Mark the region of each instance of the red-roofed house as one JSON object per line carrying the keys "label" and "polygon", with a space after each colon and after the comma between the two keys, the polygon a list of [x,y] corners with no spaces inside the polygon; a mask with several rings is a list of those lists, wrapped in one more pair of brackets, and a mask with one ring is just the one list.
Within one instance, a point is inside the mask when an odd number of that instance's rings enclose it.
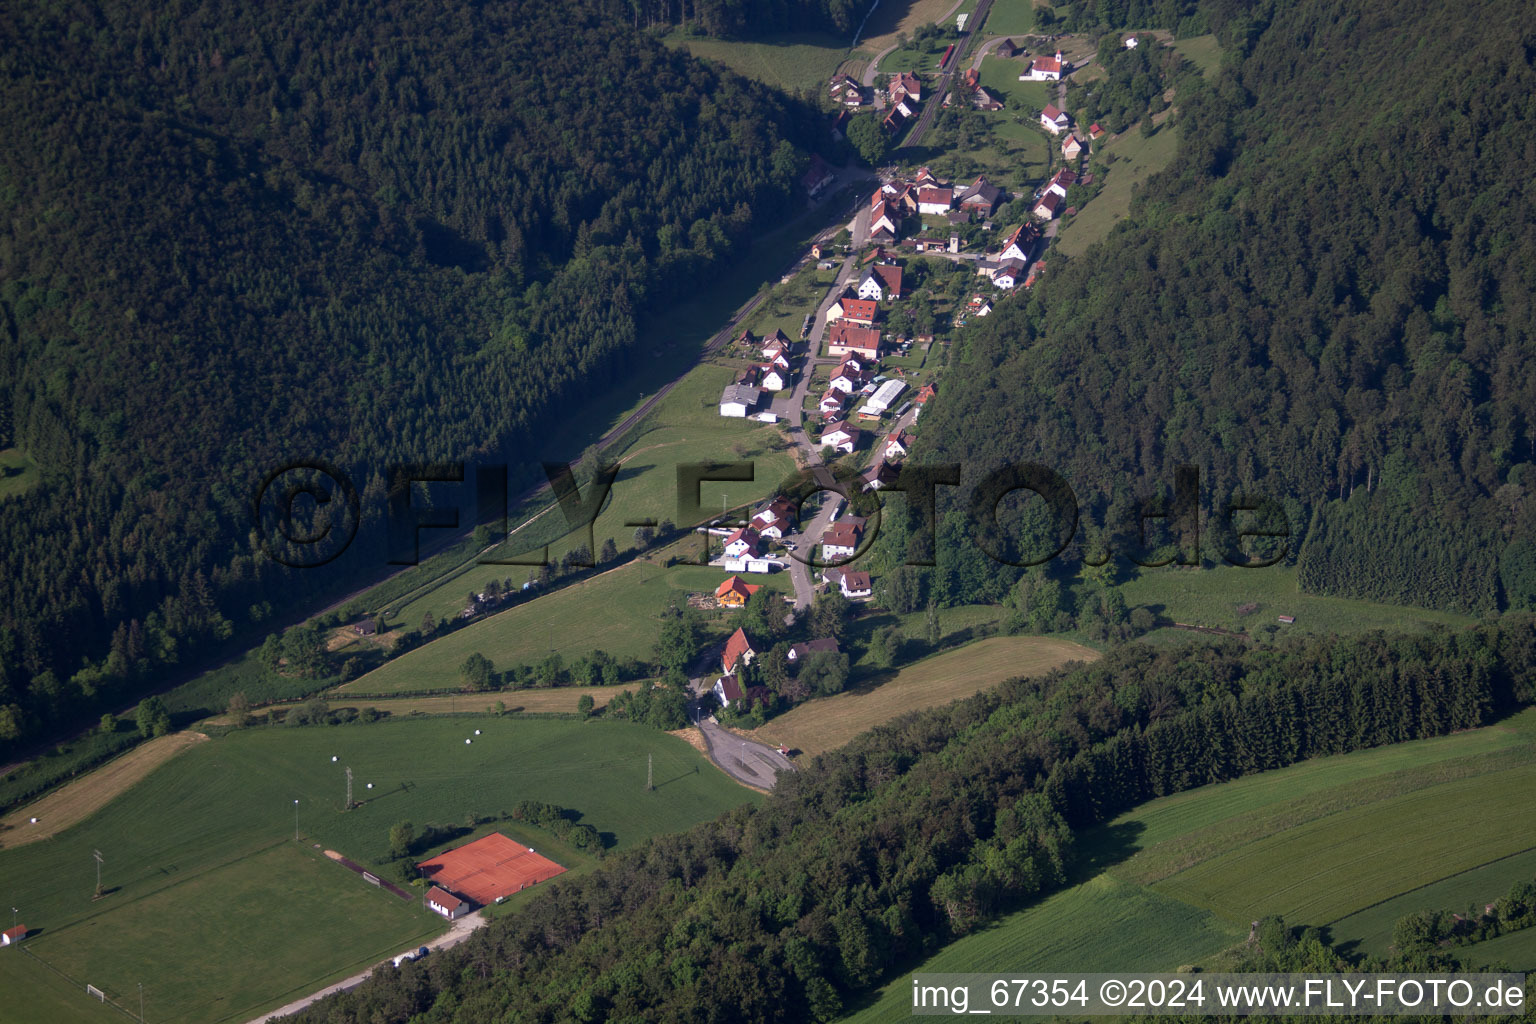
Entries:
{"label": "red-roofed house", "polygon": [[895,300],[901,297],[902,270],[900,266],[885,265],[876,265],[867,268],[858,285],[858,294],[860,298],[868,300],[890,299]]}
{"label": "red-roofed house", "polygon": [[1062,151],[1064,158],[1071,160],[1076,159],[1083,151],[1084,147],[1080,140],[1073,134],[1068,134],[1062,144]]}
{"label": "red-roofed house", "polygon": [[1045,190],[1046,192],[1053,193],[1065,199],[1069,188],[1078,183],[1079,179],[1076,173],[1069,169],[1063,168],[1057,172],[1047,184]]}
{"label": "red-roofed house", "polygon": [[902,296],[903,271],[901,266],[890,264],[880,264],[872,268],[874,272],[881,280],[884,286],[884,297],[891,300],[899,300]]}
{"label": "red-roofed house", "polygon": [[857,549],[862,532],[863,519],[850,516],[831,525],[823,535],[821,542],[823,559],[829,561],[852,556]]}
{"label": "red-roofed house", "polygon": [[1040,236],[1039,228],[1032,223],[1026,222],[1018,227],[1007,239],[998,258],[1000,261],[1012,259],[1028,261]]}
{"label": "red-roofed house", "polygon": [[727,538],[724,549],[726,557],[733,558],[740,558],[758,554],[760,549],[760,537],[756,529],[750,526],[746,526],[738,529]]}
{"label": "red-roofed house", "polygon": [[750,664],[757,652],[752,648],[750,641],[742,629],[738,628],[727,640],[722,656],[722,667],[727,674],[735,670],[738,661],[742,664]]}
{"label": "red-roofed house", "polygon": [[870,232],[872,233],[882,229],[893,235],[899,232],[900,216],[893,204],[882,200],[871,209]]}
{"label": "red-roofed house", "polygon": [[826,319],[830,322],[845,320],[862,327],[872,327],[878,313],[878,304],[872,299],[862,299],[845,296],[832,303],[827,312]]}
{"label": "red-roofed house", "polygon": [[911,444],[911,436],[902,431],[887,435],[884,453],[886,459],[898,458],[907,455]]}
{"label": "red-roofed house", "polygon": [[918,190],[918,209],[921,214],[939,215],[947,212],[953,204],[953,198],[954,192],[952,188],[938,188],[926,187]]}
{"label": "red-roofed house", "polygon": [[842,322],[833,323],[829,336],[828,345],[828,354],[834,357],[851,354],[873,362],[878,360],[880,335],[878,331],[868,327],[861,327]]}
{"label": "red-roofed house", "polygon": [[1098,140],[1106,131],[1096,122],[1089,127],[1089,136],[1091,140]]}
{"label": "red-roofed house", "polygon": [[900,73],[892,75],[889,91],[892,103],[896,103],[905,96],[915,102],[921,102],[922,96],[921,80],[911,73]]}
{"label": "red-roofed house", "polygon": [[721,605],[727,607],[742,607],[753,594],[761,589],[761,585],[746,584],[738,576],[732,575],[716,589],[715,596]]}
{"label": "red-roofed house", "polygon": [[1040,124],[1055,135],[1070,129],[1070,117],[1053,105],[1047,105],[1040,113]]}
{"label": "red-roofed house", "polygon": [[832,388],[820,400],[818,408],[823,415],[835,415],[841,413],[845,404],[845,392]]}
{"label": "red-roofed house", "polygon": [[469,913],[470,908],[468,903],[438,886],[432,886],[426,894],[426,901],[428,909],[453,921]]}
{"label": "red-roofed house", "polygon": [[818,154],[812,153],[808,169],[802,177],[801,182],[802,186],[811,197],[815,197],[829,185],[835,179],[835,175]]}

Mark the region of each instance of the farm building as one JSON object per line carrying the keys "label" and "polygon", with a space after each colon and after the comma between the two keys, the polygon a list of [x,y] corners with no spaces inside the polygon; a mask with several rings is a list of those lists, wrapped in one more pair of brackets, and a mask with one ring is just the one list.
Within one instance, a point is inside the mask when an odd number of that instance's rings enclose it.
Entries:
{"label": "farm building", "polygon": [[882,383],[863,408],[868,411],[881,416],[891,407],[906,388],[906,383],[898,379],[891,379]]}
{"label": "farm building", "polygon": [[28,930],[27,926],[19,924],[0,933],[0,946],[9,946],[20,942],[27,934]]}
{"label": "farm building", "polygon": [[730,384],[723,390],[719,405],[720,415],[725,417],[744,418],[756,409],[761,399],[761,392],[758,388],[739,384]]}

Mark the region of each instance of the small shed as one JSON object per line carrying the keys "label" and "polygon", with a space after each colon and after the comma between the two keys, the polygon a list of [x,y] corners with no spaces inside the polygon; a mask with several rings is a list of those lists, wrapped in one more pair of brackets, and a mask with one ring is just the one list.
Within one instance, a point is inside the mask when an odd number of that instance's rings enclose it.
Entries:
{"label": "small shed", "polygon": [[28,933],[27,925],[19,924],[0,933],[0,946],[9,946],[20,942]]}

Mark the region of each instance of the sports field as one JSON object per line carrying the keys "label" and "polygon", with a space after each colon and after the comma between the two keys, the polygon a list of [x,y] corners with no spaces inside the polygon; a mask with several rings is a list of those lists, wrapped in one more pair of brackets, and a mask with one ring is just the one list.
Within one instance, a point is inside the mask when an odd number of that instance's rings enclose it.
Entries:
{"label": "sports field", "polygon": [[1012,677],[1035,675],[1075,660],[1091,661],[1099,657],[1095,651],[1055,637],[990,637],[909,665],[884,682],[809,702],[779,716],[750,734],[762,742],[790,747],[812,755],[841,746],[854,736],[906,713],[969,696]]}
{"label": "sports field", "polygon": [[[152,1019],[168,1021],[241,1021],[442,930],[442,919],[371,886],[322,855],[334,848],[389,879],[388,832],[398,821],[463,829],[467,816],[498,816],[524,798],[574,809],[619,848],[661,831],[677,831],[757,796],[734,785],[684,742],[647,728],[622,723],[500,718],[484,716],[325,727],[275,727],[241,731],[190,747],[88,819],[47,841],[0,851],[0,899],[24,910],[33,952],[82,985],[89,980],[117,999],[144,984]],[[105,899],[93,900],[97,850],[103,854]],[[343,811],[347,767],[353,770],[355,810]],[[648,757],[654,759],[655,791],[644,792]],[[303,843],[293,842],[296,812]]]}
{"label": "sports field", "polygon": [[459,846],[419,863],[423,875],[437,885],[481,905],[493,903],[497,898],[521,891],[527,887],[557,876],[566,870],[563,866],[536,852],[534,848],[514,841],[498,832]]}
{"label": "sports field", "polygon": [[[1164,970],[1203,961],[1246,936],[1251,919],[1277,913],[1294,925],[1330,925],[1334,942],[1380,953],[1397,917],[1422,909],[1456,910],[1496,899],[1536,867],[1536,828],[1528,811],[1536,794],[1536,715],[1536,708],[1488,728],[1320,759],[1151,801],[1079,837],[1079,864],[1092,865],[1093,877],[945,948],[912,972],[999,970],[1027,971]],[[1536,929],[1454,951],[1459,956],[1490,961],[1503,957],[1514,969],[1536,968]],[[864,1023],[906,1019],[910,994],[905,975],[849,1020]]]}

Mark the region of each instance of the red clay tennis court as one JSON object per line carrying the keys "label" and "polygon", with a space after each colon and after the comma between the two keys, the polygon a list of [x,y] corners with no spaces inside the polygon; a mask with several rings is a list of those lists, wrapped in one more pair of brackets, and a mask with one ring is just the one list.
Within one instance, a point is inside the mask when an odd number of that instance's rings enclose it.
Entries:
{"label": "red clay tennis court", "polygon": [[417,865],[433,883],[481,905],[565,872],[563,867],[500,833],[493,834],[449,851]]}

